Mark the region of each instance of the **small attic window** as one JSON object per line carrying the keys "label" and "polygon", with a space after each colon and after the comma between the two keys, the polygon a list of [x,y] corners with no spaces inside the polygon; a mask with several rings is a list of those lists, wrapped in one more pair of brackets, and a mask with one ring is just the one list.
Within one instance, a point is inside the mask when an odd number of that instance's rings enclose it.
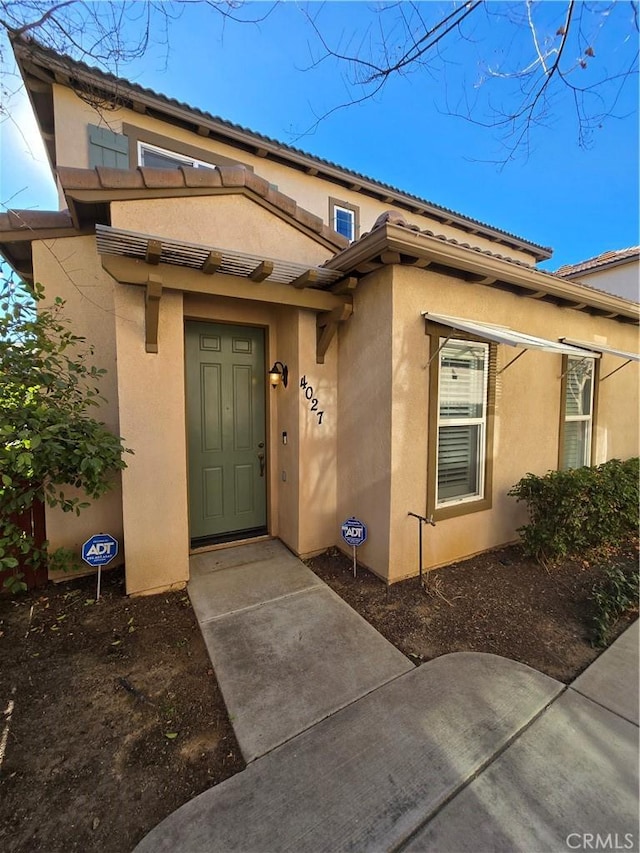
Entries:
{"label": "small attic window", "polygon": [[347,202],[329,197],[329,222],[331,227],[336,231],[344,236],[350,241],[357,239],[359,235],[359,208]]}
{"label": "small attic window", "polygon": [[197,168],[215,169],[214,164],[204,162],[195,158],[176,153],[144,142],[138,142],[138,162],[140,166],[164,169],[174,169],[184,165]]}

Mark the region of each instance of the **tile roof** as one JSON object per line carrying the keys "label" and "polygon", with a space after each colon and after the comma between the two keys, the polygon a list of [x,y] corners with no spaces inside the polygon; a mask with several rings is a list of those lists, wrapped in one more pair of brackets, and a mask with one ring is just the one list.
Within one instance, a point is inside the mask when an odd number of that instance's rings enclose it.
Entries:
{"label": "tile roof", "polygon": [[[401,213],[392,210],[380,215],[376,220],[371,231],[388,223],[402,227],[414,232],[439,240],[450,245],[456,245],[484,255],[504,261],[526,269],[534,269],[538,272],[545,272],[540,270],[532,263],[525,262],[500,253],[474,246],[467,242],[441,234],[436,233],[429,229],[421,229],[416,225],[408,223]],[[366,232],[358,239],[362,240],[372,232]]]}
{"label": "tile roof", "polygon": [[6,213],[0,213],[0,232],[25,231],[29,232],[56,229],[73,229],[74,227],[69,211],[56,212],[31,210],[10,210]]}
{"label": "tile roof", "polygon": [[[445,244],[458,247],[483,256],[501,261],[507,264],[534,274],[542,284],[546,278],[551,286],[553,282],[565,284],[564,279],[553,272],[537,268],[536,266],[487,249],[481,248],[445,235],[436,233],[428,229],[422,229],[407,222],[401,213],[391,210],[379,216],[370,232],[363,234],[359,239],[327,261],[325,266],[341,268],[344,272],[346,268],[341,264],[341,259],[360,243],[364,243],[377,229],[390,225],[403,228],[418,235],[437,240]],[[581,281],[568,283],[574,293],[582,292],[587,303],[591,300],[603,296],[602,290]],[[637,302],[618,295],[614,295],[617,302],[622,305],[626,305],[633,315],[635,322],[637,322],[638,306]]]}
{"label": "tile roof", "polygon": [[565,265],[559,268],[555,273],[558,276],[567,278],[576,276],[582,273],[592,272],[601,268],[640,258],[640,246],[633,246],[626,249],[607,251],[599,255],[575,264]]}
{"label": "tile roof", "polygon": [[268,181],[241,165],[197,168],[184,166],[174,169],[162,169],[146,167],[138,167],[134,169],[120,169],[98,166],[93,169],[83,169],[60,166],[57,171],[64,192],[88,190],[130,190],[143,192],[147,190],[174,191],[182,189],[187,194],[193,191],[217,190],[223,188],[245,188],[253,192],[273,207],[326,240],[338,251],[349,245],[348,239],[327,226],[321,218],[299,206],[295,200],[273,188]]}
{"label": "tile roof", "polygon": [[74,71],[99,79],[113,90],[121,99],[125,94],[123,87],[127,88],[130,94],[138,94],[154,100],[157,104],[187,112],[208,122],[212,122],[223,132],[227,130],[251,139],[259,147],[261,142],[286,158],[287,154],[300,156],[313,163],[341,172],[345,177],[366,183],[383,193],[394,193],[413,203],[427,208],[426,213],[443,217],[453,217],[458,221],[474,228],[478,227],[515,244],[524,251],[533,251],[539,261],[551,257],[552,249],[524,239],[514,234],[435,203],[386,183],[340,165],[237,124],[173,98],[158,93],[151,89],[78,61],[67,55],[60,55],[33,40],[14,36],[12,43],[17,59],[22,59],[62,65],[67,73]]}

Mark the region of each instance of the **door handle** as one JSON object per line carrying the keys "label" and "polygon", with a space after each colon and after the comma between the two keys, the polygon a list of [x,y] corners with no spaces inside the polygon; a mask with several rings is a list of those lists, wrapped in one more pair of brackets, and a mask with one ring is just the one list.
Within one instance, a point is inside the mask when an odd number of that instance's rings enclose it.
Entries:
{"label": "door handle", "polygon": [[260,466],[260,477],[264,477],[265,467],[265,454],[263,453],[259,453],[257,454]]}

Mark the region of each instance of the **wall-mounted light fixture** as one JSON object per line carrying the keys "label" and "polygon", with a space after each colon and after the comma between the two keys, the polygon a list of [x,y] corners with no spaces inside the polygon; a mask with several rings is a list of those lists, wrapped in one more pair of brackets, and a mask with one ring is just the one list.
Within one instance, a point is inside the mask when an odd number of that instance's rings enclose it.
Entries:
{"label": "wall-mounted light fixture", "polygon": [[288,367],[280,361],[275,361],[273,366],[269,372],[269,379],[270,383],[275,390],[281,383],[286,389],[288,382]]}

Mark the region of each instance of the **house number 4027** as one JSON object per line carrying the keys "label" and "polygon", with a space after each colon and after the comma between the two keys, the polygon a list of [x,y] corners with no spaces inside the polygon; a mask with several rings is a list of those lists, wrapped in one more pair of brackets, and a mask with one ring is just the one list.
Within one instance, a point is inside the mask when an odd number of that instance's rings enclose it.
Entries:
{"label": "house number 4027", "polygon": [[318,419],[318,424],[322,424],[324,411],[318,409],[319,404],[318,399],[314,397],[314,388],[308,383],[305,375],[300,380],[300,386],[305,398],[310,404],[310,411],[314,413]]}

